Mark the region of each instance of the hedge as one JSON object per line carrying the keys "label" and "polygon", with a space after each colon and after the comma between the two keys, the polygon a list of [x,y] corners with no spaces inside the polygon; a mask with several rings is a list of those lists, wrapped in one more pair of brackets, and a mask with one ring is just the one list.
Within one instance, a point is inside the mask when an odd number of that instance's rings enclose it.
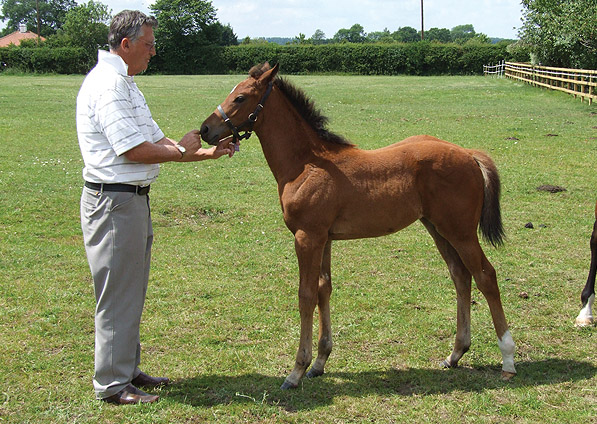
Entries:
{"label": "hedge", "polygon": [[[245,73],[256,64],[266,62],[279,63],[285,74],[320,73],[343,73],[369,75],[395,75],[399,74],[422,75],[482,74],[483,65],[512,59],[506,44],[491,45],[487,44],[473,45],[441,44],[420,42],[400,44],[354,44],[310,45],[290,45],[282,46],[274,44],[229,46],[225,47],[211,46],[197,47],[183,55],[179,52],[174,56],[162,51],[152,60],[148,72],[172,74],[212,74]],[[77,48],[29,48],[9,47],[0,49],[0,63],[4,69],[11,68],[34,72],[85,73],[95,64],[96,55]]]}
{"label": "hedge", "polygon": [[24,72],[45,73],[76,74],[82,74],[87,73],[97,60],[97,53],[90,54],[88,51],[82,48],[60,47],[52,48],[43,46],[41,47],[19,47],[11,46],[4,48],[0,48],[0,70],[12,69]]}
{"label": "hedge", "polygon": [[405,44],[355,44],[276,46],[278,45],[240,46],[227,47],[221,51],[224,57],[215,60],[224,64],[223,72],[245,72],[253,65],[266,61],[280,64],[285,73],[345,73],[371,75],[390,75],[405,74],[414,75],[481,74],[484,65],[510,59],[506,44],[492,45],[468,45],[421,43],[409,43]]}

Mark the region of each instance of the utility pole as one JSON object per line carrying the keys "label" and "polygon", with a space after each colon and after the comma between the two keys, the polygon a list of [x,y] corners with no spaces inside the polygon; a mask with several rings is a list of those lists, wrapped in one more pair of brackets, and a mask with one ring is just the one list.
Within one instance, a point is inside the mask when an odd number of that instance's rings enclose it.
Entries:
{"label": "utility pole", "polygon": [[39,0],[36,0],[36,4],[37,20],[37,43],[39,46],[40,40],[40,24],[39,5]]}
{"label": "utility pole", "polygon": [[421,38],[422,42],[424,38],[424,19],[423,6],[424,0],[421,0]]}

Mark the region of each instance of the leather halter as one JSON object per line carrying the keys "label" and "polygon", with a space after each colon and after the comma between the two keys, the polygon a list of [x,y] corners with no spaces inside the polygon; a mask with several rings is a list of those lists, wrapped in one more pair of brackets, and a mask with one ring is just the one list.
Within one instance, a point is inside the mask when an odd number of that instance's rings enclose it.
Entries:
{"label": "leather halter", "polygon": [[[232,123],[220,104],[217,109],[225,123],[228,125],[233,134],[233,143],[235,144],[244,139],[249,139],[252,134],[254,125],[257,120],[258,116],[263,109],[264,105],[272,90],[273,86],[273,82],[270,82],[266,91],[253,112],[249,114],[248,118],[238,126],[236,126]],[[245,131],[242,135],[238,132]],[[243,127],[249,127],[246,129]]]}

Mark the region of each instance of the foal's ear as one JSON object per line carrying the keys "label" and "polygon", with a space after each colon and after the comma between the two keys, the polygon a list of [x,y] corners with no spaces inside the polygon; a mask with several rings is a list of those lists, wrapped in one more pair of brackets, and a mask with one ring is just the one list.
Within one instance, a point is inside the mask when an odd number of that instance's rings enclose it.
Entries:
{"label": "foal's ear", "polygon": [[279,69],[279,63],[277,63],[274,67],[266,72],[261,76],[260,81],[262,81],[266,83],[273,81],[273,80],[277,74]]}

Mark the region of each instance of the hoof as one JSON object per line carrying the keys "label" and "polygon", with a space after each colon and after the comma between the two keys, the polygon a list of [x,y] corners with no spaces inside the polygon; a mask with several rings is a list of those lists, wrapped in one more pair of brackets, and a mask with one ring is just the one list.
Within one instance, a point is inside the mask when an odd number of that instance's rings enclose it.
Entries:
{"label": "hoof", "polygon": [[281,389],[283,390],[287,390],[296,388],[299,386],[296,384],[291,383],[287,380],[286,379],[282,385],[281,384]]}
{"label": "hoof", "polygon": [[447,358],[446,360],[444,360],[440,363],[440,367],[444,369],[450,368],[454,368],[458,365],[452,365],[448,362]]}
{"label": "hoof", "polygon": [[324,374],[324,371],[322,370],[316,370],[312,368],[306,373],[306,377],[309,378],[315,378],[320,376]]}
{"label": "hoof", "polygon": [[595,323],[593,317],[577,317],[575,323],[575,327],[586,327],[593,326]]}
{"label": "hoof", "polygon": [[502,371],[501,373],[501,377],[503,381],[509,381],[517,374],[515,373],[514,373],[506,371]]}

